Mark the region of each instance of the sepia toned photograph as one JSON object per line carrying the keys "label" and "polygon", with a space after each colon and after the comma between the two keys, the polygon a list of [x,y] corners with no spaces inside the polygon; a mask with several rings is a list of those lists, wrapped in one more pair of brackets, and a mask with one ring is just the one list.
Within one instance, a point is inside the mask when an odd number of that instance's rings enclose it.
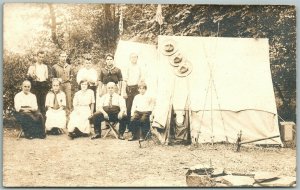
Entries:
{"label": "sepia toned photograph", "polygon": [[4,3],[3,9],[3,187],[207,187],[238,188],[296,187],[296,5],[147,4],[126,4],[72,3],[68,4],[48,3]]}

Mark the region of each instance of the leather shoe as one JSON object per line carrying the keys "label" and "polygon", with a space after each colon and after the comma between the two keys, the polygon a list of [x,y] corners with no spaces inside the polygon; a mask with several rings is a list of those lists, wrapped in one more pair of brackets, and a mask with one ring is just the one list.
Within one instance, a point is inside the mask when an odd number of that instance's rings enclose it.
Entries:
{"label": "leather shoe", "polygon": [[26,139],[32,140],[34,138],[31,136],[25,136]]}
{"label": "leather shoe", "polygon": [[68,136],[70,140],[73,140],[75,137],[76,136],[72,133],[69,133]]}
{"label": "leather shoe", "polygon": [[43,134],[37,137],[40,139],[45,139],[46,138],[46,134]]}
{"label": "leather shoe", "polygon": [[92,136],[91,139],[93,140],[99,138],[101,138],[101,135],[100,134],[96,134]]}
{"label": "leather shoe", "polygon": [[145,140],[144,138],[140,138],[139,141],[141,142]]}
{"label": "leather shoe", "polygon": [[125,140],[124,136],[123,135],[119,135],[118,139],[119,138],[121,140]]}

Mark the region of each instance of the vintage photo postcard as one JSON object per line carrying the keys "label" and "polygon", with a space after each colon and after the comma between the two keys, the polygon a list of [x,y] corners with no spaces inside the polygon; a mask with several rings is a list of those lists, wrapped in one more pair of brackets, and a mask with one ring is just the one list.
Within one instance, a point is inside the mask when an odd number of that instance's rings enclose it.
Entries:
{"label": "vintage photo postcard", "polygon": [[5,3],[3,7],[3,187],[237,187],[296,187],[296,9],[294,5],[225,5],[191,4],[121,4],[79,3],[75,4],[35,3]]}

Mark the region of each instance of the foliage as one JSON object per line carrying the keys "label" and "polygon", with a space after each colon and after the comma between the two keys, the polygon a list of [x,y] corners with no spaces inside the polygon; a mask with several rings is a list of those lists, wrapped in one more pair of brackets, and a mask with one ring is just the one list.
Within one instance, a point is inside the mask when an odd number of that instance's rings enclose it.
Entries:
{"label": "foliage", "polygon": [[[155,44],[157,35],[197,36],[210,37],[208,36],[231,37],[256,38],[268,38],[270,46],[270,54],[271,70],[278,111],[278,114],[286,120],[296,121],[296,27],[296,14],[294,6],[266,5],[267,6],[249,5],[242,6],[230,5],[223,6],[209,5],[163,5],[162,11],[164,16],[164,22],[160,30],[157,23],[150,19],[155,16],[155,6],[151,5],[142,5],[128,6],[128,11],[132,14],[127,18],[129,23],[134,23],[133,18],[142,20],[139,24],[128,26],[126,30],[125,38],[137,40],[137,35],[141,41],[151,42]],[[144,11],[144,17],[136,9],[140,6],[147,10],[153,10],[150,12]],[[149,19],[145,23],[140,17]]]}
{"label": "foliage", "polygon": [[[68,60],[77,70],[81,63],[83,53],[89,52],[93,55],[95,66],[102,66],[105,53],[114,53],[118,39],[135,41],[153,44],[157,44],[157,35],[200,36],[206,37],[210,36],[254,38],[269,38],[271,68],[278,112],[284,119],[295,121],[296,117],[296,23],[296,14],[294,6],[280,5],[223,5],[184,5],[174,4],[162,5],[162,13],[164,17],[164,24],[159,26],[155,19],[157,5],[151,4],[124,5],[118,4],[75,4],[71,6],[64,4],[55,4],[51,7],[47,4],[43,7],[44,15],[43,20],[46,28],[38,33],[35,41],[28,46],[28,52],[22,56],[5,50],[4,55],[4,109],[12,105],[13,96],[17,91],[19,85],[27,71],[28,66],[33,60],[33,54],[38,48],[47,48],[47,57],[44,61],[51,67],[57,60],[57,52],[61,49],[66,50],[69,54]],[[123,9],[124,33],[120,37],[118,26],[121,8]],[[57,40],[53,40],[54,31]],[[55,30],[52,29],[55,24]]]}

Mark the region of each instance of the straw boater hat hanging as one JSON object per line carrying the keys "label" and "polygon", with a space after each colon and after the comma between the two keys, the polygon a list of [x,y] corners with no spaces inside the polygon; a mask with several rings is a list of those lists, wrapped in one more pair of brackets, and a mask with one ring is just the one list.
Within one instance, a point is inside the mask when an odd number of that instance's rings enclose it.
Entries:
{"label": "straw boater hat hanging", "polygon": [[175,41],[171,39],[168,39],[162,42],[161,50],[162,54],[167,55],[165,56],[170,56],[177,52],[177,46]]}
{"label": "straw boater hat hanging", "polygon": [[169,57],[169,62],[172,66],[177,67],[181,64],[184,58],[181,52],[177,51],[179,52],[177,52]]}
{"label": "straw boater hat hanging", "polygon": [[192,66],[191,62],[187,60],[183,60],[183,61],[179,66],[175,68],[175,74],[179,77],[185,77],[189,75],[192,71]]}

